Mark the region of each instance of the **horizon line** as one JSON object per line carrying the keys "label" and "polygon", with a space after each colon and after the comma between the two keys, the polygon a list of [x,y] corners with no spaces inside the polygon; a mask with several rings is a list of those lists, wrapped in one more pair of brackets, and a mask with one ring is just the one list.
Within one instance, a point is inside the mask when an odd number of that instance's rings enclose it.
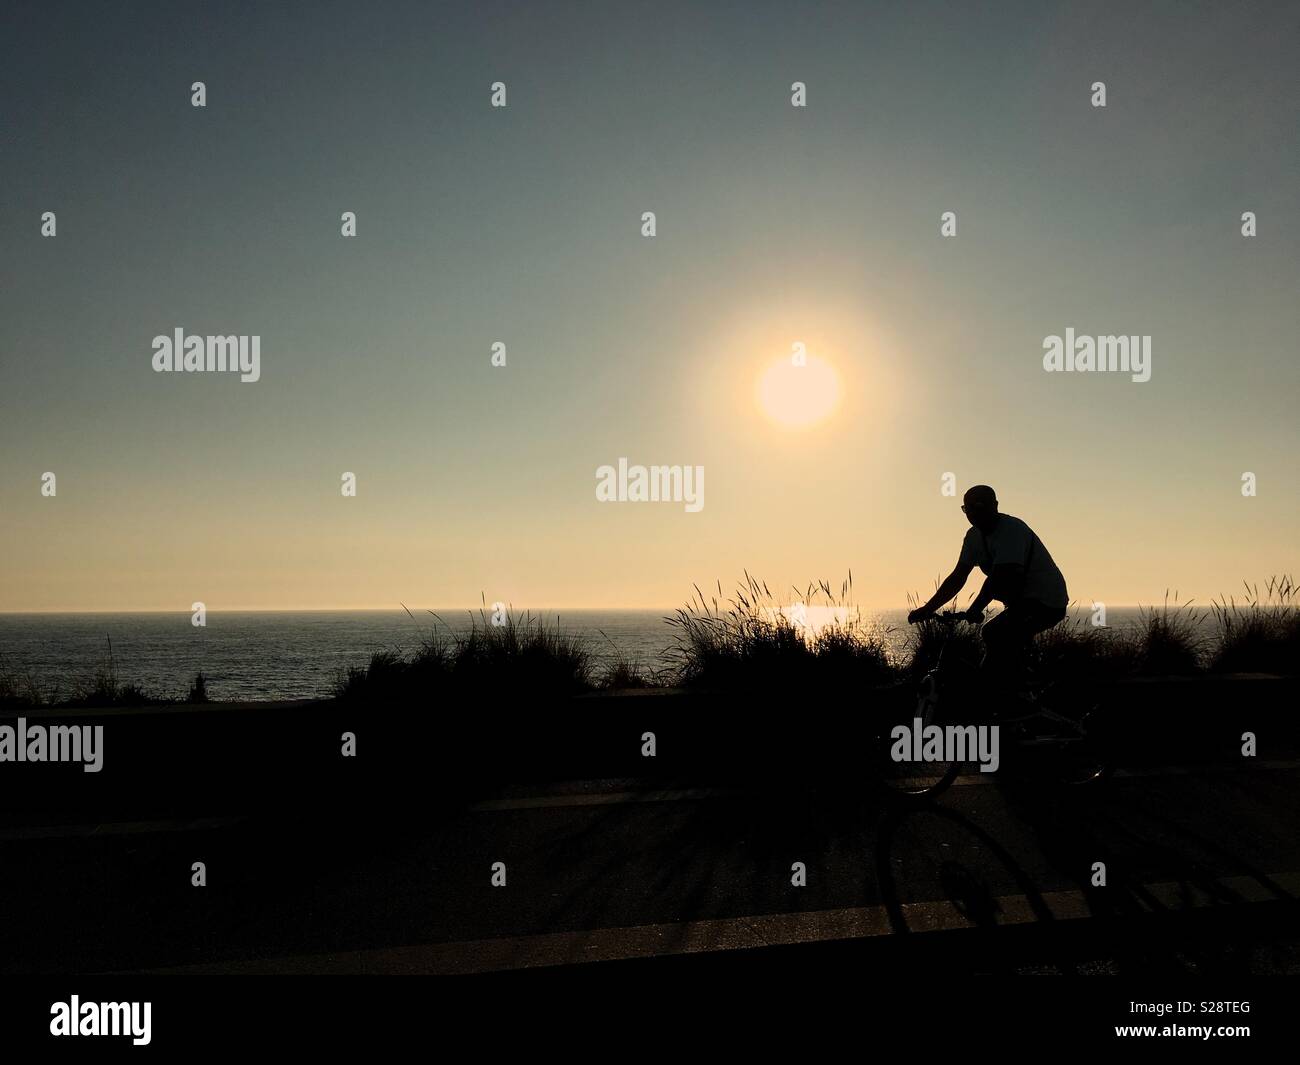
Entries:
{"label": "horizon line", "polygon": [[[237,613],[355,613],[382,612],[405,613],[404,607],[374,606],[299,607],[295,606],[257,607],[206,607],[207,615]],[[193,614],[192,608],[58,608],[35,609],[0,609],[0,617],[69,614]],[[664,611],[671,613],[684,608],[681,604],[674,606],[640,606],[582,605],[510,608],[512,614],[556,613],[562,611]],[[1120,603],[1108,602],[1105,609],[1164,608],[1162,603]],[[456,606],[438,608],[439,613],[475,613],[492,609],[481,604],[472,607]],[[910,604],[871,607],[852,603],[862,612],[875,612],[915,609]],[[1091,605],[1071,602],[1067,607],[1069,611],[1094,609]],[[1183,603],[1170,605],[1177,609],[1199,605],[1193,600]],[[411,614],[429,613],[431,609],[422,607],[411,610]]]}

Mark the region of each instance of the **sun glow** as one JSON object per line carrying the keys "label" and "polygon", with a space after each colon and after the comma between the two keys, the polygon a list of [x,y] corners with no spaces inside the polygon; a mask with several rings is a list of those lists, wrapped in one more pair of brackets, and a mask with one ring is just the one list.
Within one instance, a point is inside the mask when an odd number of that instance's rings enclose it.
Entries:
{"label": "sun glow", "polygon": [[863,619],[857,607],[841,605],[816,605],[798,602],[784,607],[764,608],[763,615],[772,623],[789,625],[806,641],[812,643],[821,633],[831,630],[855,630],[860,628]]}
{"label": "sun glow", "polygon": [[759,407],[774,422],[790,428],[808,428],[825,421],[838,407],[841,394],[840,378],[833,366],[821,358],[809,355],[803,365],[797,364],[790,358],[783,358],[770,365],[761,375],[756,385],[756,396]]}

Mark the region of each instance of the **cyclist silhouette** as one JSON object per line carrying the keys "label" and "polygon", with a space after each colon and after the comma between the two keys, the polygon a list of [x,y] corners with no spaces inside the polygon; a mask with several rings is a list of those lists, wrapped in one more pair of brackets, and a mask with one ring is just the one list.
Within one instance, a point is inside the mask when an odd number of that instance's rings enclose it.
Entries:
{"label": "cyclist silhouette", "polygon": [[986,606],[994,599],[1004,604],[1004,609],[980,629],[986,652],[981,668],[994,693],[1011,691],[1022,677],[1024,656],[1034,636],[1059,623],[1067,614],[1068,596],[1064,577],[1037,535],[1019,518],[999,512],[995,491],[987,485],[975,485],[964,494],[962,508],[971,526],[964,537],[957,565],[927,603],[909,613],[908,622],[913,625],[930,617],[961,591],[976,565],[987,577],[979,593],[965,614],[966,620],[980,625]]}

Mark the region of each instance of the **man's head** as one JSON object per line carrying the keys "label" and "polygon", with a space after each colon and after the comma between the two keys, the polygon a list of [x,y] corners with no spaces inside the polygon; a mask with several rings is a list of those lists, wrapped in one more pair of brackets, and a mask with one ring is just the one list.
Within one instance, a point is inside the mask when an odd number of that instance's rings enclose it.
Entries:
{"label": "man's head", "polygon": [[996,522],[998,515],[998,503],[994,490],[986,485],[975,485],[964,493],[962,509],[970,524],[987,533]]}

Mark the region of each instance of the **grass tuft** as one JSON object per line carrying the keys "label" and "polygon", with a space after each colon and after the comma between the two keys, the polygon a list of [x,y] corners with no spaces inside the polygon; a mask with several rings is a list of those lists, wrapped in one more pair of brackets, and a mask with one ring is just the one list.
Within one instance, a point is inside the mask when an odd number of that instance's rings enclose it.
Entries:
{"label": "grass tuft", "polygon": [[[889,657],[886,639],[888,631],[863,621],[851,602],[852,574],[835,594],[826,581],[812,583],[804,590],[792,589],[795,609],[778,602],[766,585],[747,573],[733,596],[723,599],[720,582],[717,595],[708,597],[696,586],[694,599],[665,620],[675,629],[674,644],[667,653],[679,685],[759,691],[800,691],[813,682],[834,690],[877,686],[897,680],[900,668]],[[807,615],[826,610],[829,621],[819,629],[806,623]]]}
{"label": "grass tuft", "polygon": [[469,633],[443,635],[436,632],[409,658],[392,651],[374,653],[367,667],[350,667],[337,681],[334,692],[338,698],[418,699],[440,689],[481,692],[550,695],[574,694],[592,689],[590,652],[583,637],[566,633],[559,627],[529,613],[519,617],[509,610],[497,625],[482,609],[477,617],[472,613]]}
{"label": "grass tuft", "polygon": [[1257,586],[1246,585],[1245,601],[1240,605],[1232,598],[1213,603],[1211,607],[1219,629],[1219,640],[1209,658],[1208,667],[1213,672],[1293,673],[1300,658],[1300,614],[1297,585],[1290,575],[1270,577],[1261,596]]}
{"label": "grass tuft", "polygon": [[1207,645],[1200,626],[1205,613],[1193,609],[1191,603],[1177,604],[1177,592],[1172,610],[1167,592],[1162,609],[1142,608],[1137,634],[1132,637],[1132,659],[1131,672],[1140,675],[1171,675],[1195,673],[1202,667]]}

